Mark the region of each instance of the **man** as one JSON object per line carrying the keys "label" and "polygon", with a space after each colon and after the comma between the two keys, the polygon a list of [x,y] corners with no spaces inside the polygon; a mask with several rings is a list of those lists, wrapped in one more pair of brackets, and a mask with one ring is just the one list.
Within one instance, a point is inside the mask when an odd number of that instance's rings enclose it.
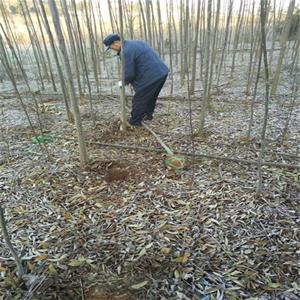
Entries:
{"label": "man", "polygon": [[[152,120],[157,98],[165,82],[169,72],[168,68],[153,49],[149,45],[143,41],[133,40],[125,40],[124,43],[125,71],[125,85],[131,84],[135,92],[132,102],[131,118],[129,119],[129,123],[134,126],[140,126],[143,120]],[[120,36],[116,34],[111,34],[106,36],[103,42],[108,48],[116,51],[119,56],[120,54],[122,45],[120,40]]]}

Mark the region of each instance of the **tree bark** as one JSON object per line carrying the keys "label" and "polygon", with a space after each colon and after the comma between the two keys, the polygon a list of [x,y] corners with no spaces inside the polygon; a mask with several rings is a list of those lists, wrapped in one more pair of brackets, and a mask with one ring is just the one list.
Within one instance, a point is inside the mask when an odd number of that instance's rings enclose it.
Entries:
{"label": "tree bark", "polygon": [[122,84],[120,88],[121,108],[120,113],[121,125],[120,129],[123,133],[127,130],[126,111],[126,105],[125,84],[125,66],[124,45],[124,38],[123,29],[122,4],[121,0],[118,0],[119,14],[120,31],[121,43],[121,80]]}
{"label": "tree bark", "polygon": [[292,21],[293,13],[295,4],[295,0],[291,0],[290,4],[289,5],[288,12],[286,17],[284,29],[282,33],[280,41],[281,47],[275,73],[272,84],[271,93],[273,97],[276,93],[279,81],[282,64],[286,50],[287,42]]}
{"label": "tree bark", "polygon": [[64,59],[64,62],[69,91],[74,114],[78,138],[80,158],[80,162],[81,168],[85,168],[88,162],[88,158],[85,141],[82,126],[80,113],[78,103],[76,99],[75,87],[74,86],[71,69],[69,58],[66,47],[65,42],[62,31],[59,17],[55,0],[49,0],[49,4],[51,12],[56,33],[58,38],[60,49]]}
{"label": "tree bark", "polygon": [[265,107],[263,125],[261,137],[261,148],[260,150],[258,162],[259,162],[258,167],[258,178],[257,193],[261,193],[262,187],[262,164],[264,157],[266,145],[266,140],[265,140],[267,124],[268,119],[269,103],[269,90],[270,86],[269,82],[269,78],[268,61],[266,47],[266,34],[265,29],[267,10],[267,5],[266,1],[262,0],[261,1],[260,15],[261,27],[261,46],[263,54],[264,65],[265,79],[265,88],[266,92],[265,99]]}
{"label": "tree bark", "polygon": [[206,37],[205,58],[205,79],[203,97],[202,106],[201,104],[200,122],[199,133],[203,133],[204,129],[205,119],[209,98],[209,93],[208,89],[209,85],[208,81],[209,79],[210,59],[210,51],[211,31],[211,16],[212,8],[211,10],[212,4],[212,0],[208,0],[207,13],[207,30]]}

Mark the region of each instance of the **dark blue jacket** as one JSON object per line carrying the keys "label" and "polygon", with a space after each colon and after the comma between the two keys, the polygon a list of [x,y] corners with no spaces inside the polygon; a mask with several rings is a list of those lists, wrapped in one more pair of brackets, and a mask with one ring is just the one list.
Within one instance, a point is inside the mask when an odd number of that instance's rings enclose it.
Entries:
{"label": "dark blue jacket", "polygon": [[143,41],[133,40],[125,40],[124,43],[125,69],[125,84],[131,83],[135,91],[139,91],[158,80],[168,75],[169,70],[168,68],[158,55],[147,43]]}

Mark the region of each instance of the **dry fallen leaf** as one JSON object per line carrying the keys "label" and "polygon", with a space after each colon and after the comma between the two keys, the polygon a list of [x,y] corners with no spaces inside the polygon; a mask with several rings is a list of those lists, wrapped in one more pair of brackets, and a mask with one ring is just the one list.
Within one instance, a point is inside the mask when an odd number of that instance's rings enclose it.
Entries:
{"label": "dry fallen leaf", "polygon": [[137,284],[131,286],[132,289],[137,290],[142,288],[148,284],[148,281],[144,281],[142,282],[141,282]]}

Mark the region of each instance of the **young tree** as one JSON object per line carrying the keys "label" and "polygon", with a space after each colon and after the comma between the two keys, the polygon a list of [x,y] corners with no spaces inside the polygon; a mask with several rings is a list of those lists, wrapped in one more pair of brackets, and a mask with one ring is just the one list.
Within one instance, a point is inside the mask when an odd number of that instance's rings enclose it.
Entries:
{"label": "young tree", "polygon": [[171,82],[170,93],[171,96],[173,93],[174,79],[173,72],[173,46],[172,27],[172,17],[171,13],[172,9],[171,4],[173,2],[168,3],[168,1],[166,1],[166,7],[168,22],[168,31],[169,49],[169,56],[170,78]]}
{"label": "young tree", "polygon": [[55,42],[50,26],[43,1],[39,0],[39,1],[41,12],[42,17],[46,31],[47,32],[51,47],[52,51],[52,54],[54,58],[57,69],[62,91],[64,98],[64,102],[68,119],[69,122],[72,123],[74,122],[74,116],[70,109],[70,103],[69,105],[70,100],[69,95],[65,81],[63,71],[61,65],[59,61],[59,57],[55,46]]}
{"label": "young tree", "polygon": [[219,85],[219,83],[221,72],[223,65],[225,54],[226,47],[229,39],[229,35],[230,23],[232,15],[233,4],[233,0],[229,0],[229,5],[227,18],[226,22],[225,35],[222,50],[221,58],[219,62],[218,61],[217,78],[217,85]]}
{"label": "young tree", "polygon": [[212,4],[212,0],[208,0],[207,7],[207,30],[206,37],[205,58],[205,76],[204,81],[205,79],[204,86],[203,99],[201,107],[200,122],[199,133],[203,133],[204,129],[205,119],[209,98],[209,89],[208,91],[209,85],[208,81],[209,79],[210,59],[210,55],[211,55],[210,51],[211,49],[210,45],[211,39],[211,24]]}
{"label": "young tree", "polygon": [[121,47],[121,80],[122,84],[120,89],[121,95],[121,116],[120,114],[121,120],[121,125],[120,129],[124,132],[127,128],[126,123],[126,105],[125,86],[125,65],[124,46],[124,40],[123,29],[122,4],[121,0],[118,0],[119,8],[119,17],[120,27]]}
{"label": "young tree", "polygon": [[265,0],[261,0],[260,5],[260,10],[261,32],[261,46],[263,54],[264,67],[265,79],[265,92],[266,90],[265,99],[265,107],[263,125],[261,136],[261,147],[259,155],[258,178],[257,193],[260,193],[262,189],[262,162],[263,162],[266,145],[266,140],[265,138],[268,119],[269,103],[269,90],[270,86],[269,81],[269,74],[268,63],[266,43],[266,30],[265,30],[267,11],[267,4]]}
{"label": "young tree", "polygon": [[276,69],[272,83],[271,94],[273,97],[276,93],[279,81],[281,68],[282,66],[283,61],[287,46],[287,42],[292,22],[293,13],[295,5],[295,0],[291,0],[290,4],[289,5],[288,12],[286,17],[284,29],[281,35],[280,42],[281,49],[280,50],[278,61],[276,67]]}
{"label": "young tree", "polygon": [[[60,19],[55,1],[56,0],[49,0],[49,4],[52,16],[55,29],[59,43],[60,48],[63,58],[68,85],[69,92],[73,110],[77,130],[79,147],[80,157],[80,164],[83,169],[88,163],[88,157],[85,142],[82,126],[80,113],[74,85],[72,75],[71,68],[64,37],[62,32]],[[42,2],[42,0],[39,1]]]}
{"label": "young tree", "polygon": [[[78,36],[78,40],[79,48],[78,53],[79,51],[79,56],[81,59],[82,66],[88,88],[89,101],[91,117],[92,117],[93,124],[95,124],[95,115],[93,107],[92,98],[92,89],[89,77],[88,67],[87,65],[86,56],[84,52],[83,39],[83,38],[81,29],[75,1],[76,0],[72,0],[72,6],[74,10],[75,19]],[[96,82],[96,83],[98,87],[97,80]]]}
{"label": "young tree", "polygon": [[151,0],[146,0],[146,13],[147,29],[147,35],[148,41],[151,46],[153,46],[153,34],[152,30],[151,13]]}
{"label": "young tree", "polygon": [[191,73],[192,77],[191,76],[190,90],[190,94],[193,95],[194,93],[195,88],[196,72],[197,53],[198,41],[199,32],[200,16],[201,1],[196,1],[198,2],[197,9],[196,20],[195,31],[195,35],[193,45],[193,50],[192,65],[192,69]]}

